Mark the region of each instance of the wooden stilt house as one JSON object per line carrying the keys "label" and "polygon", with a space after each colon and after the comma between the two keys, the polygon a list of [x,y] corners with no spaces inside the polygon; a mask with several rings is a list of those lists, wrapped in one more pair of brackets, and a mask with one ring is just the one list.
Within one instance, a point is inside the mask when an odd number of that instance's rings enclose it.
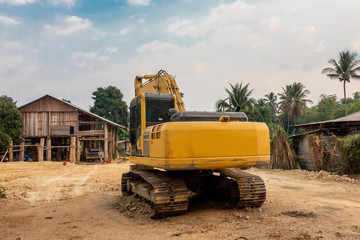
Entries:
{"label": "wooden stilt house", "polygon": [[22,161],[24,156],[29,156],[35,161],[55,161],[53,160],[76,162],[85,161],[90,159],[111,160],[116,157],[116,152],[117,134],[119,129],[126,129],[125,127],[78,107],[72,104],[58,99],[49,95],[46,95],[38,99],[22,106],[19,109],[22,115],[24,123],[23,134],[24,142],[21,144],[19,160]]}

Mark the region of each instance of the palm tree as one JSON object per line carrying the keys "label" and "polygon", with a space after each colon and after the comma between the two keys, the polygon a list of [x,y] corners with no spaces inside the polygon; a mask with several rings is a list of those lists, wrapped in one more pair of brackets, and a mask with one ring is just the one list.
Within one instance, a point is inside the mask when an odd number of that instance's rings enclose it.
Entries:
{"label": "palm tree", "polygon": [[251,93],[255,89],[249,90],[249,83],[244,86],[243,85],[242,83],[237,83],[234,85],[230,84],[231,88],[231,89],[224,88],[228,95],[228,98],[224,99],[220,99],[215,103],[217,111],[243,111],[247,110],[251,108],[255,101],[254,99],[250,97]]}
{"label": "palm tree", "polygon": [[274,120],[278,112],[277,96],[274,92],[270,92],[270,93],[265,95],[266,99],[265,100],[267,104],[271,111],[273,120]]}
{"label": "palm tree", "polygon": [[358,71],[360,71],[360,60],[356,60],[357,55],[358,54],[354,52],[352,53],[349,51],[344,51],[339,53],[340,57],[339,61],[337,62],[333,59],[331,59],[327,62],[333,67],[327,67],[322,70],[322,74],[326,74],[330,79],[339,79],[340,82],[343,82],[344,95],[345,105],[345,113],[347,116],[348,112],[347,110],[346,87],[346,82],[350,82],[350,78],[356,79],[360,79],[360,75],[357,74]]}
{"label": "palm tree", "polygon": [[298,120],[299,121],[301,116],[305,115],[307,107],[307,103],[312,103],[312,101],[308,99],[306,99],[307,95],[310,93],[309,90],[305,89],[305,87],[302,83],[298,83],[294,82],[293,84],[289,85],[287,85],[285,89],[283,88],[283,92],[279,94],[280,100],[279,105],[280,103],[280,108],[287,117],[288,119],[288,124],[287,131],[289,134],[289,124],[291,118],[292,122],[293,120],[294,126]]}

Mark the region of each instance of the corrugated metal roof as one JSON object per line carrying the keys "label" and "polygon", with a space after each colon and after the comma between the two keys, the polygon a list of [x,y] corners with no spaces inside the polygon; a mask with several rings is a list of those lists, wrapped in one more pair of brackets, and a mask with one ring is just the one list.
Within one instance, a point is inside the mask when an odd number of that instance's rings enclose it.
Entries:
{"label": "corrugated metal roof", "polygon": [[91,115],[91,116],[100,120],[106,122],[111,125],[116,126],[123,129],[127,129],[127,128],[123,126],[111,121],[93,113],[77,106],[71,103],[69,103],[65,101],[61,100],[50,95],[46,95],[44,96],[39,98],[35,100],[20,107],[19,108],[19,109],[24,107],[43,98],[48,96],[56,100],[66,104],[86,114]]}
{"label": "corrugated metal roof", "polygon": [[298,128],[305,127],[307,126],[319,124],[333,123],[344,122],[360,122],[360,111],[348,115],[337,119],[325,121],[320,122],[308,123],[296,125],[293,127]]}

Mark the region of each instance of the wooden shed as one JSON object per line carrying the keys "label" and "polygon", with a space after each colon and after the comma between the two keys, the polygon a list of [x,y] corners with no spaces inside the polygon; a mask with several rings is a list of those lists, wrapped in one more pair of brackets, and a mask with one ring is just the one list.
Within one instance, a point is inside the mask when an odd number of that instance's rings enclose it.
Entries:
{"label": "wooden shed", "polygon": [[298,144],[296,153],[297,155],[299,164],[302,169],[313,170],[319,170],[322,160],[322,153],[325,149],[327,153],[330,153],[330,163],[336,166],[341,160],[338,154],[337,145],[332,141],[331,134],[340,137],[351,134],[360,133],[360,112],[356,112],[347,116],[332,120],[296,125],[293,128],[301,128],[306,131],[303,133],[291,136]]}
{"label": "wooden shed", "polygon": [[118,129],[127,129],[125,127],[78,107],[72,104],[58,99],[49,95],[46,95],[40,98],[22,106],[19,109],[22,115],[24,123],[23,134],[24,141],[20,148],[21,149],[19,159],[21,162],[24,158],[24,154],[29,154],[33,160],[41,161],[45,160],[49,161],[56,160],[67,160],[71,162],[78,162],[88,160],[92,158],[98,158],[102,160],[110,160],[116,158],[116,146]]}

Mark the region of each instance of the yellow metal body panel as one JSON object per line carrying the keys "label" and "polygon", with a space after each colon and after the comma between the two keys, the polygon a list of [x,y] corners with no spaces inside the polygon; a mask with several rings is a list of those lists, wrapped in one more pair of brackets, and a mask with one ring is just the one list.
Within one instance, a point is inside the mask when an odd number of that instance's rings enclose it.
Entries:
{"label": "yellow metal body panel", "polygon": [[149,141],[148,148],[149,156],[145,157],[135,156],[130,156],[130,163],[139,164],[170,170],[210,169],[215,169],[236,167],[243,168],[258,165],[263,165],[268,163],[270,159],[270,147],[269,132],[266,124],[253,122],[169,122],[151,127],[150,137],[143,141]]}

